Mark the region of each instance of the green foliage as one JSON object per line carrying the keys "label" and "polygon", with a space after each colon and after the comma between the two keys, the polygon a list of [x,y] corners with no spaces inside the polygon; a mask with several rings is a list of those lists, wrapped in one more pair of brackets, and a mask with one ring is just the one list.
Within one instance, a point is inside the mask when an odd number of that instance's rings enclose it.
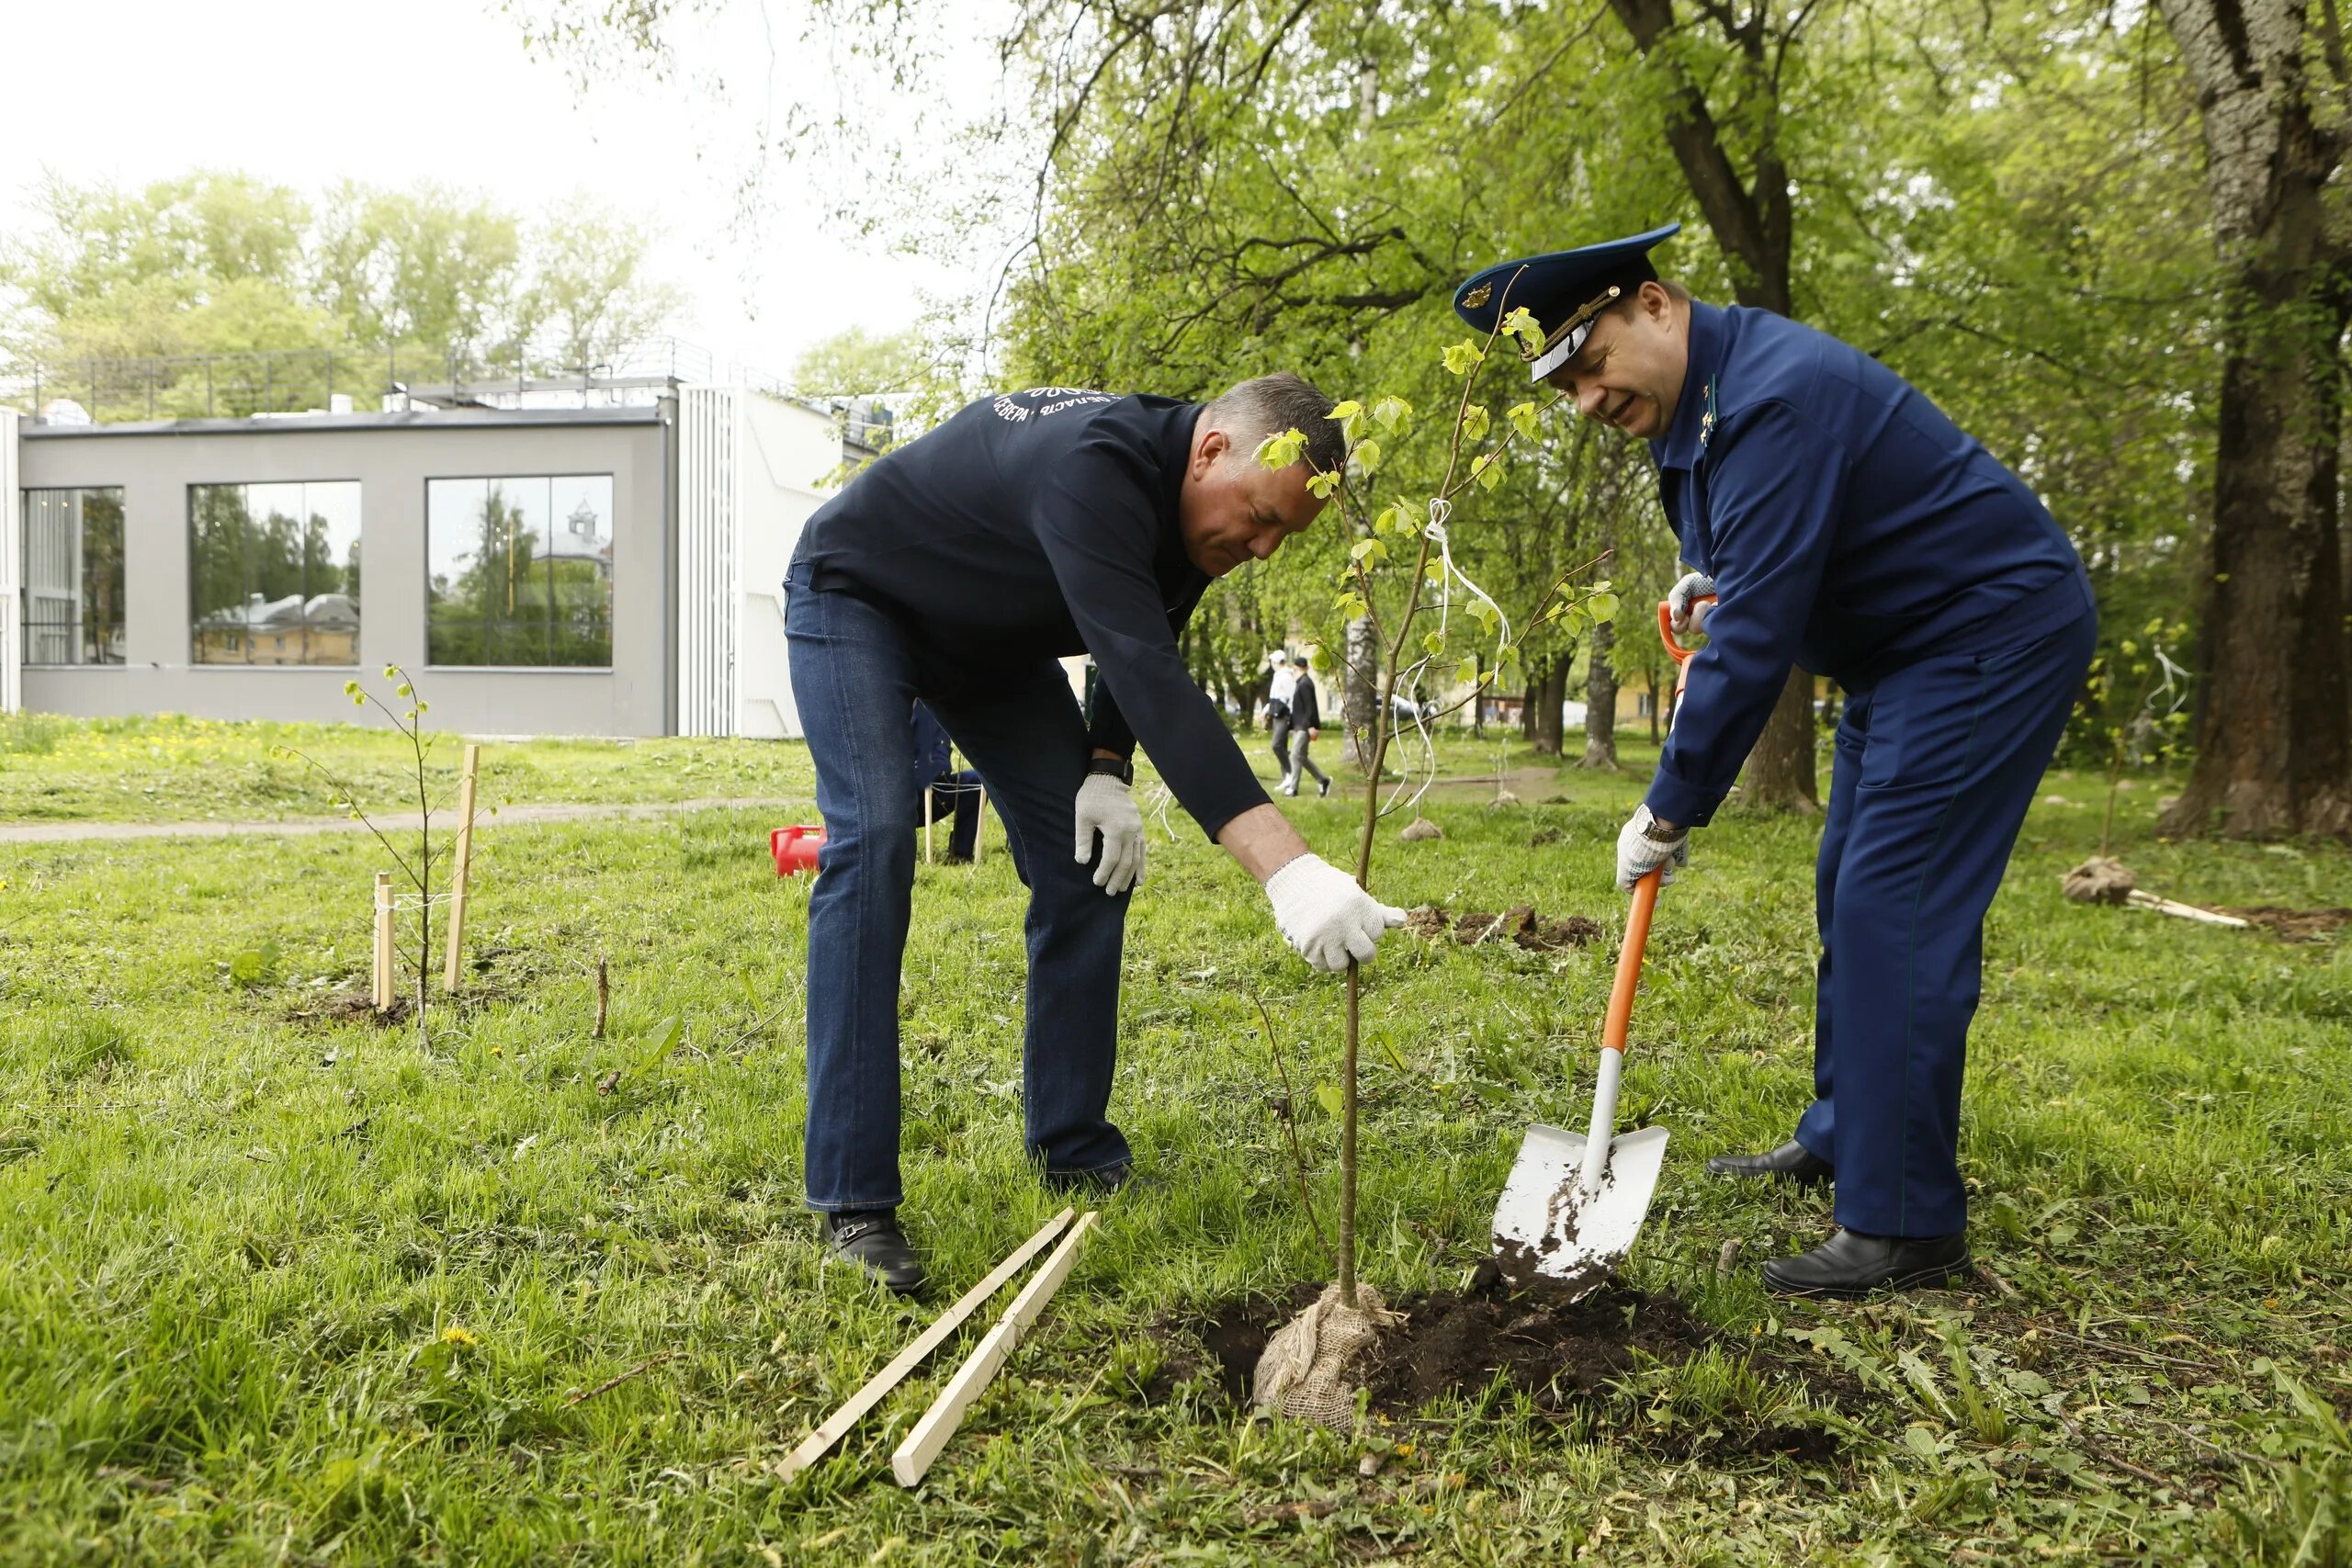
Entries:
{"label": "green foliage", "polygon": [[[657,327],[679,304],[677,290],[646,274],[651,235],[624,216],[575,195],[529,220],[479,196],[429,182],[401,192],[343,182],[318,200],[242,172],[203,170],[133,190],[51,177],[40,190],[38,226],[0,244],[0,282],[21,292],[24,306],[0,334],[0,346],[19,357],[55,361],[318,349],[397,350],[467,368],[511,363],[523,344],[544,341],[560,365],[578,366]],[[359,374],[322,390],[380,391],[381,367]]]}

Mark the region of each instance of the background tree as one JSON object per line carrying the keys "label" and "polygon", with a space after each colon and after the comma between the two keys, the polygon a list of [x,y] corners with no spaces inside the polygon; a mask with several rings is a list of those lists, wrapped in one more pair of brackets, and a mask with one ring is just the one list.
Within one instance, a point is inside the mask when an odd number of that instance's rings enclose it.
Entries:
{"label": "background tree", "polygon": [[[201,171],[133,190],[51,179],[40,192],[38,224],[0,243],[0,279],[21,301],[0,326],[0,353],[65,368],[89,360],[319,350],[397,351],[467,372],[492,363],[510,367],[533,339],[545,338],[550,367],[577,368],[655,329],[679,304],[678,293],[648,272],[650,237],[641,227],[577,197],[534,220],[461,190],[431,184],[394,192],[345,182],[316,205],[296,191],[234,172]],[[379,390],[382,368],[354,366],[346,390]]]}
{"label": "background tree", "polygon": [[[2267,836],[2301,830],[2352,838],[2352,650],[2338,533],[2346,330],[2352,318],[2352,214],[2337,179],[2346,147],[2346,91],[2352,84],[2334,4],[2324,5],[2316,39],[2301,0],[2163,0],[2162,7],[2199,98],[2205,141],[2213,236],[2227,290],[2218,302],[2224,322],[2204,666],[2209,677],[2199,714],[2196,764],[2167,823],[2177,830]],[[2305,60],[2314,43],[2329,70],[2314,80]]]}

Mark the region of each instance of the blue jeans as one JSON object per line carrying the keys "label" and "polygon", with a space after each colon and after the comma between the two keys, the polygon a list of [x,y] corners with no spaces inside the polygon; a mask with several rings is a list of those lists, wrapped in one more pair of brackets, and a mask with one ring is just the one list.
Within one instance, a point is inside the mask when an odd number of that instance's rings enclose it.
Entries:
{"label": "blue jeans", "polygon": [[1025,1143],[1031,1156],[1054,1176],[1111,1171],[1130,1160],[1127,1142],[1105,1116],[1114,1072],[1120,971],[1128,895],[1109,896],[1092,884],[1091,863],[1073,860],[1074,807],[1091,752],[1084,718],[1058,663],[1049,659],[982,668],[928,650],[884,608],[848,592],[813,590],[797,562],[786,579],[789,674],[817,776],[818,806],[827,830],[808,908],[805,1202],[822,1212],[890,1208],[901,1202],[899,985],[910,914],[921,806],[906,744],[912,702],[924,700],[978,771],[1005,825],[1013,860],[1031,888],[1025,928],[1029,968],[1023,1058]]}
{"label": "blue jeans", "polygon": [[2096,643],[2097,617],[2088,612],[2058,631],[1994,653],[1929,657],[1849,694],[1838,728],[1830,798],[1816,868],[1816,905],[1821,944],[1816,997],[1815,1099],[1798,1122],[1796,1141],[1835,1167],[1835,1216],[1839,1225],[1869,1235],[1928,1237],[1963,1230],[1967,1203],[1956,1156],[1966,1038],[1981,993],[1983,923],[2023,822],[2087,671]]}

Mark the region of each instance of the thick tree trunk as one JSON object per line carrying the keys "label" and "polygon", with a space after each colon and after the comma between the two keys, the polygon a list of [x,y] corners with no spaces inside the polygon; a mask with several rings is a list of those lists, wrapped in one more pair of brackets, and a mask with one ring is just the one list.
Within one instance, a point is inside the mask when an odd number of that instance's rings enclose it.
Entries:
{"label": "thick tree trunk", "polygon": [[2163,0],[2161,7],[2199,96],[2216,238],[2231,284],[2219,412],[2210,592],[2204,616],[2208,659],[2192,775],[2163,823],[2170,833],[2265,837],[2301,832],[2352,838],[2352,675],[2344,631],[2346,604],[2337,512],[2344,366],[2339,345],[2352,310],[2345,213],[2331,211],[2330,183],[2340,160],[2339,144],[2314,113],[2303,62],[2307,8],[2298,0]]}
{"label": "thick tree trunk", "polygon": [[1377,721],[1378,691],[1375,671],[1379,653],[1370,619],[1361,617],[1349,623],[1345,634],[1345,671],[1341,681],[1346,729],[1341,757],[1363,769],[1370,766],[1375,739],[1371,727]]}
{"label": "thick tree trunk", "polygon": [[1617,681],[1610,663],[1614,633],[1613,624],[1604,623],[1595,626],[1589,651],[1589,670],[1586,689],[1587,716],[1585,728],[1586,745],[1578,765],[1586,769],[1614,771],[1618,768],[1615,740],[1614,710],[1617,698]]}
{"label": "thick tree trunk", "polygon": [[1556,757],[1562,753],[1564,734],[1564,706],[1568,671],[1573,654],[1562,652],[1550,660],[1539,685],[1532,739],[1532,748],[1538,755]]}
{"label": "thick tree trunk", "polygon": [[[1673,106],[1664,131],[1712,232],[1729,260],[1735,296],[1740,304],[1792,317],[1792,193],[1788,170],[1777,148],[1779,63],[1770,62],[1762,12],[1724,39],[1741,57],[1747,79],[1761,94],[1755,106],[1744,109],[1762,134],[1752,158],[1752,179],[1742,181],[1704,91],[1681,57],[1652,51],[1678,25],[1673,0],[1608,0],[1611,7],[1646,60],[1668,73]],[[1792,671],[1790,682],[1744,769],[1744,800],[1749,807],[1812,812],[1818,810],[1809,678]],[[1794,48],[1794,22],[1784,47]]]}
{"label": "thick tree trunk", "polygon": [[1815,720],[1812,707],[1813,676],[1801,670],[1792,670],[1772,715],[1742,772],[1743,800],[1770,808],[1811,813],[1818,810]]}

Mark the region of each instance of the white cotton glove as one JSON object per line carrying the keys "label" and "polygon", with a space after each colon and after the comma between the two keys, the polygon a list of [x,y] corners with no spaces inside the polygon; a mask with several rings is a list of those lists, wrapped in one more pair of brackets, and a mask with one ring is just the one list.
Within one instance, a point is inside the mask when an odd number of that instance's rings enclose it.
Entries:
{"label": "white cotton glove", "polygon": [[1617,886],[1629,894],[1642,876],[1663,865],[1662,887],[1676,881],[1674,867],[1687,865],[1689,857],[1689,828],[1678,829],[1670,839],[1652,836],[1660,832],[1647,806],[1641,805],[1622,830],[1618,843]]}
{"label": "white cotton glove", "polygon": [[1075,861],[1082,865],[1091,857],[1097,832],[1102,840],[1102,852],[1091,880],[1107,894],[1115,896],[1141,885],[1146,859],[1146,839],[1143,821],[1128,785],[1107,774],[1091,774],[1083,781],[1076,798]]}
{"label": "white cotton glove", "polygon": [[1692,610],[1694,601],[1714,595],[1717,591],[1712,576],[1691,571],[1679,579],[1668,592],[1668,603],[1672,628],[1678,638],[1690,637],[1698,628],[1693,620]]}
{"label": "white cotton glove", "polygon": [[1403,925],[1405,910],[1379,903],[1345,873],[1311,852],[1286,863],[1263,884],[1280,932],[1315,969],[1328,973],[1343,970],[1351,959],[1365,964],[1374,958],[1376,941],[1385,931]]}

